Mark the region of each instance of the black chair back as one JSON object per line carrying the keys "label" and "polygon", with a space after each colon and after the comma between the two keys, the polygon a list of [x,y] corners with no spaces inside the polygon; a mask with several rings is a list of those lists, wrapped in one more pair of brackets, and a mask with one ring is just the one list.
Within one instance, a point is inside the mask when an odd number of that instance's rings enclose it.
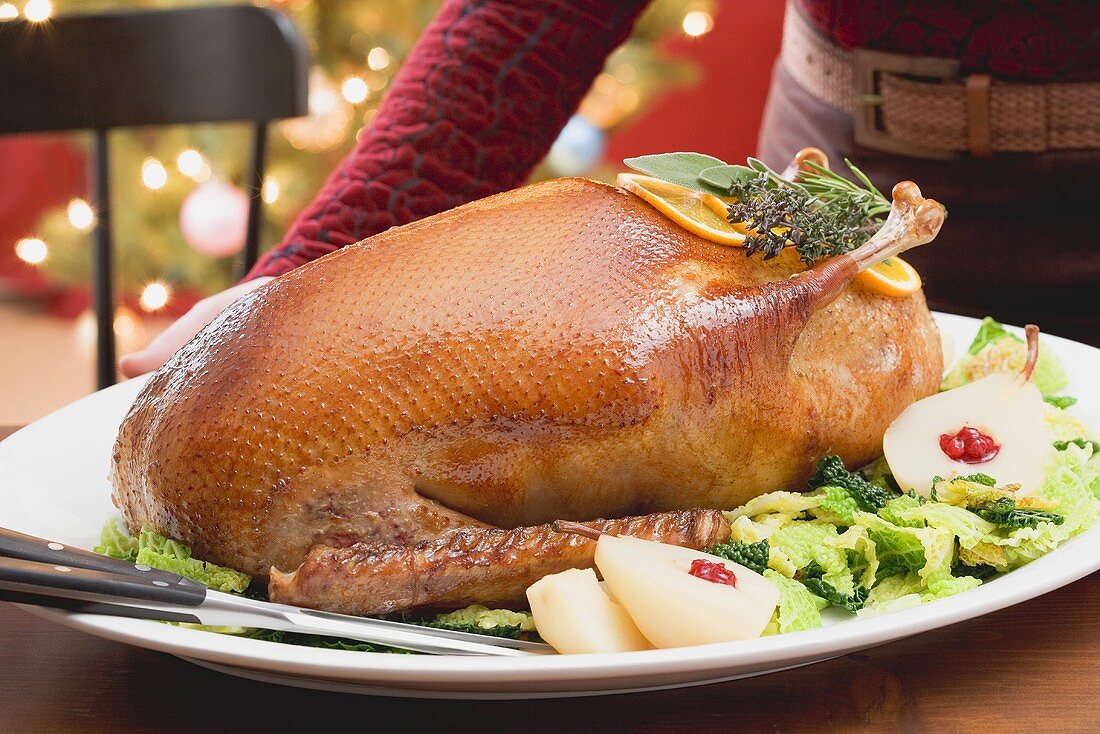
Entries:
{"label": "black chair back", "polygon": [[91,129],[94,135],[92,199],[99,215],[94,237],[93,289],[97,318],[97,380],[100,388],[115,382],[114,310],[107,131],[120,127],[248,120],[255,126],[247,183],[250,200],[247,235],[239,270],[246,273],[258,256],[268,122],[306,114],[310,57],[304,38],[289,18],[274,10],[243,5],[172,10],[132,11],[58,17],[48,22],[8,21],[0,24],[0,134]]}

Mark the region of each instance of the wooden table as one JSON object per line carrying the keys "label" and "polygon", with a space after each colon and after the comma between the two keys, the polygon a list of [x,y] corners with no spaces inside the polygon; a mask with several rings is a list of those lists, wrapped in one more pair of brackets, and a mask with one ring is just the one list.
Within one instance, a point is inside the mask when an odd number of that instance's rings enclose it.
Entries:
{"label": "wooden table", "polygon": [[[0,604],[0,732],[225,732],[338,731],[352,724],[353,730],[449,733],[578,734],[583,732],[842,731],[1018,732],[1100,731],[1100,573],[1048,595],[981,618],[852,655],[790,671],[735,682],[671,691],[596,698],[503,702],[420,701],[364,697],[265,685],[211,672],[175,658],[82,634],[41,620],[7,604]],[[13,430],[0,428],[0,439]]]}

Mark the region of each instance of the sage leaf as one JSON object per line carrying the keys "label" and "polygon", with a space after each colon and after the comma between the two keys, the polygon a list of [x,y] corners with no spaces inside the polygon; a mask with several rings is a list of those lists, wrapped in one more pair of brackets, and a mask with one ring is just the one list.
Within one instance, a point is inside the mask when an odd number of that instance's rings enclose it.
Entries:
{"label": "sage leaf", "polygon": [[757,171],[767,173],[773,173],[769,167],[762,161],[753,157],[749,157],[746,161],[749,167]]}
{"label": "sage leaf", "polygon": [[705,193],[726,194],[729,189],[720,189],[699,180],[699,175],[703,170],[717,166],[725,166],[724,162],[714,157],[697,153],[683,152],[656,154],[624,159],[624,164],[633,169],[664,181]]}
{"label": "sage leaf", "polygon": [[721,165],[704,169],[698,176],[699,180],[705,183],[721,189],[727,194],[734,184],[746,186],[758,176],[757,172],[750,168],[740,165]]}

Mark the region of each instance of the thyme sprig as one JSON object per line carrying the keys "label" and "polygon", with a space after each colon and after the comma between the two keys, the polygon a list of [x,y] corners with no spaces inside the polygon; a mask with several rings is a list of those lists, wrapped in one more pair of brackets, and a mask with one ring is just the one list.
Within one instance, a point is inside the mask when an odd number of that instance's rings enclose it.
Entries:
{"label": "thyme sprig", "polygon": [[743,224],[751,231],[743,243],[747,256],[762,252],[764,259],[775,258],[785,246],[793,245],[807,266],[823,258],[845,253],[862,245],[880,228],[890,210],[890,202],[856,166],[844,159],[857,181],[852,181],[809,160],[793,181],[785,179],[758,159],[749,158],[746,165],[715,164],[717,159],[697,154],[675,153],[629,159],[623,162],[632,168],[664,180],[708,193],[731,196],[737,200],[728,206],[727,220]]}
{"label": "thyme sprig", "polygon": [[738,200],[728,207],[727,219],[732,222],[743,222],[750,232],[744,243],[748,256],[762,251],[765,260],[778,256],[785,246],[794,245],[804,263],[811,264],[821,259],[853,250],[865,242],[879,229],[891,205],[859,169],[846,160],[853,173],[865,183],[866,189],[812,162],[806,162],[812,171],[804,171],[793,181],[785,180],[761,162],[751,159],[749,167],[756,175],[731,179],[729,194]]}

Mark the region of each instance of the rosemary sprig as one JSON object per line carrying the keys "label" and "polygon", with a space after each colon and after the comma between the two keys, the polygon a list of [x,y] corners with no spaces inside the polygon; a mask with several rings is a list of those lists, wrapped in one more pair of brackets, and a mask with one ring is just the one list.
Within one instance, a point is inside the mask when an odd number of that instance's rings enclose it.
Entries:
{"label": "rosemary sprig", "polygon": [[761,252],[765,260],[775,257],[787,246],[794,245],[805,264],[849,251],[863,244],[880,228],[890,210],[890,202],[855,165],[844,159],[858,183],[807,160],[808,171],[800,171],[794,181],[786,180],[758,159],[749,158],[746,165],[715,164],[715,158],[691,153],[671,153],[624,160],[630,167],[661,179],[708,193],[733,196],[737,200],[729,205],[727,218],[732,222],[745,224],[751,232],[743,243],[748,256]]}

